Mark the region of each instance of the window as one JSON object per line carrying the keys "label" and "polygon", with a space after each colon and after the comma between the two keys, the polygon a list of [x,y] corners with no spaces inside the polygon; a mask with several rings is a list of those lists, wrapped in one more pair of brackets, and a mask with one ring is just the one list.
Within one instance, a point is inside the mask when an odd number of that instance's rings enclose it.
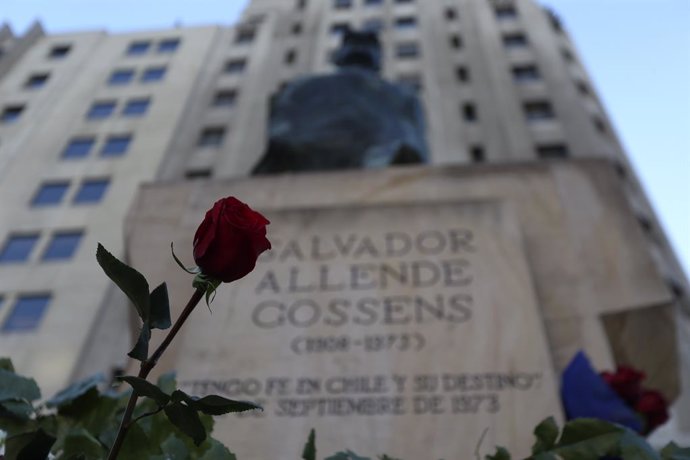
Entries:
{"label": "window", "polygon": [[395,3],[399,4],[412,3],[413,3],[414,0],[395,0]]}
{"label": "window", "polygon": [[82,137],[80,138],[73,138],[67,145],[63,151],[61,156],[66,159],[73,158],[83,158],[87,156],[90,152],[95,142],[95,138],[91,137]]}
{"label": "window", "polygon": [[212,174],[212,173],[211,169],[200,169],[196,170],[190,170],[185,173],[185,177],[190,180],[199,179],[210,178]]}
{"label": "window", "polygon": [[46,249],[43,254],[42,260],[64,260],[72,258],[78,247],[83,235],[83,231],[73,231],[69,232],[54,233]]}
{"label": "window", "polygon": [[475,163],[481,163],[485,162],[486,158],[485,157],[485,153],[483,147],[478,145],[475,145],[471,147],[470,152],[472,160]]}
{"label": "window", "polygon": [[112,86],[117,85],[124,85],[130,83],[133,78],[134,74],[134,69],[120,69],[112,72],[108,81],[108,84]]}
{"label": "window", "polygon": [[2,327],[2,332],[27,332],[37,329],[48,305],[51,299],[49,295],[23,295],[18,297],[12,309]]}
{"label": "window", "polygon": [[450,7],[449,7],[445,9],[445,18],[450,21],[457,19],[457,12],[454,8]]}
{"label": "window", "polygon": [[526,116],[529,121],[539,121],[546,120],[554,118],[554,113],[550,103],[543,101],[536,101],[532,102],[528,102],[524,104],[524,108]]}
{"label": "window", "polygon": [[416,58],[419,54],[419,48],[417,43],[413,42],[408,42],[404,43],[399,43],[396,47],[396,53],[397,57],[403,59],[407,59]]}
{"label": "window", "polygon": [[462,107],[463,116],[466,122],[473,122],[477,121],[477,112],[475,107],[473,103],[464,103]]}
{"label": "window", "polygon": [[289,65],[293,64],[295,62],[297,55],[296,51],[293,49],[286,51],[284,58],[284,62]]}
{"label": "window", "polygon": [[365,0],[364,2],[365,6],[379,6],[383,4],[383,0]]}
{"label": "window", "polygon": [[512,72],[514,81],[521,83],[525,83],[532,82],[540,80],[540,74],[537,67],[534,65],[529,64],[527,65],[522,65],[516,66],[512,68]]}
{"label": "window", "polygon": [[157,53],[174,53],[178,48],[181,41],[177,38],[166,39],[161,41],[158,45]]}
{"label": "window", "polygon": [[398,78],[398,82],[411,88],[416,92],[420,92],[423,88],[422,80],[420,76],[416,74],[409,74],[407,75],[402,75]]}
{"label": "window", "polygon": [[469,82],[470,79],[469,70],[467,67],[463,66],[459,66],[456,70],[457,77],[459,81],[465,83]]}
{"label": "window", "polygon": [[116,105],[115,101],[102,101],[100,102],[94,102],[87,114],[87,118],[92,120],[97,119],[103,119],[111,116],[114,111]]}
{"label": "window", "polygon": [[379,18],[371,18],[364,21],[363,26],[363,30],[365,31],[378,33],[384,29],[384,21]]}
{"label": "window", "polygon": [[147,53],[151,45],[151,41],[137,41],[131,43],[128,48],[126,54],[130,56],[139,56]]}
{"label": "window", "polygon": [[233,74],[237,74],[243,72],[246,66],[246,59],[234,59],[226,62],[224,69],[225,73]]}
{"label": "window", "polygon": [[61,45],[56,45],[51,48],[47,56],[51,59],[61,59],[65,57],[69,54],[72,45],[63,44],[59,44]]}
{"label": "window", "polygon": [[416,19],[417,18],[411,17],[400,17],[402,18],[397,18],[395,21],[395,27],[399,29],[408,29],[415,28],[417,24]]}
{"label": "window", "polygon": [[121,114],[126,117],[136,117],[144,115],[147,111],[149,106],[150,100],[147,98],[142,98],[138,99],[134,99],[128,100]]}
{"label": "window", "polygon": [[97,203],[101,201],[110,183],[109,179],[93,179],[91,180],[85,180],[81,185],[72,202],[76,204],[93,203]]}
{"label": "window", "polygon": [[223,142],[225,134],[225,128],[221,127],[210,127],[204,129],[201,133],[198,141],[198,145],[202,147],[220,147]]}
{"label": "window", "polygon": [[570,50],[566,48],[561,49],[561,53],[563,57],[566,62],[574,62],[575,60],[574,56]]}
{"label": "window", "polygon": [[50,206],[60,204],[69,187],[69,182],[65,181],[60,182],[46,183],[41,185],[39,189],[34,196],[30,204],[35,207],[42,206]]}
{"label": "window", "polygon": [[585,82],[579,80],[575,82],[576,87],[580,94],[584,96],[590,96],[591,92],[588,86]]}
{"label": "window", "polygon": [[462,44],[462,39],[459,35],[455,34],[450,37],[450,44],[452,48],[457,49],[458,49],[462,48],[463,42]]}
{"label": "window", "polygon": [[34,74],[29,77],[25,83],[24,87],[28,89],[38,89],[44,86],[48,80],[49,74],[45,73],[40,74]]}
{"label": "window", "polygon": [[496,7],[495,12],[496,17],[500,20],[504,20],[515,19],[517,16],[517,12],[514,6],[510,5],[502,5]]}
{"label": "window", "polygon": [[126,134],[124,135],[116,135],[108,137],[100,152],[101,156],[110,157],[115,157],[124,155],[126,153],[131,142],[131,135]]}
{"label": "window", "polygon": [[144,72],[141,77],[141,82],[154,82],[161,81],[164,77],[166,73],[166,67],[150,67],[152,68],[147,68]]}
{"label": "window", "polygon": [[0,122],[5,123],[12,123],[16,122],[19,118],[24,109],[24,105],[14,105],[10,106],[6,106],[0,116]]}
{"label": "window", "polygon": [[544,159],[548,159],[567,158],[569,154],[566,146],[562,144],[549,144],[537,146],[537,153],[540,158]]}
{"label": "window", "polygon": [[330,29],[330,33],[334,35],[344,35],[350,28],[350,27],[348,23],[335,23],[331,25]]}
{"label": "window", "polygon": [[351,8],[352,4],[352,0],[333,0],[333,4],[335,9],[347,9]]}
{"label": "window", "polygon": [[253,42],[256,34],[256,31],[253,29],[242,29],[237,32],[235,39],[235,44],[247,44]]}
{"label": "window", "polygon": [[292,34],[295,35],[300,35],[302,31],[302,25],[299,23],[294,23],[292,27]]}
{"label": "window", "polygon": [[237,96],[237,92],[234,90],[221,90],[215,93],[212,106],[217,107],[231,107],[235,105]]}
{"label": "window", "polygon": [[525,35],[521,33],[515,33],[511,34],[503,35],[503,43],[506,48],[519,48],[527,46],[527,39]]}
{"label": "window", "polygon": [[605,123],[600,117],[595,115],[594,117],[593,115],[593,122],[596,129],[602,134],[607,134],[608,131]]}
{"label": "window", "polygon": [[307,0],[297,0],[296,8],[299,10],[302,10],[306,8],[307,4]]}
{"label": "window", "polygon": [[0,253],[0,263],[17,262],[27,261],[33,249],[39,239],[39,234],[10,235],[7,240]]}

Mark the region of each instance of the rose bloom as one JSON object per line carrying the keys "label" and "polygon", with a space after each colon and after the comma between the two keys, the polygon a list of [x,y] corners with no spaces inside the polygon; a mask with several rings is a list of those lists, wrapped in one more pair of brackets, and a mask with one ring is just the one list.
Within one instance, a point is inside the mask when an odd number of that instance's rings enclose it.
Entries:
{"label": "rose bloom", "polygon": [[635,405],[635,410],[644,416],[647,423],[645,433],[649,433],[659,426],[664,424],[669,419],[668,408],[668,404],[662,394],[657,391],[649,390],[644,390]]}
{"label": "rose bloom", "polygon": [[603,372],[601,375],[605,382],[628,404],[632,406],[636,403],[642,392],[641,383],[646,377],[645,373],[628,366],[619,366],[615,373]]}
{"label": "rose bloom", "polygon": [[203,274],[220,281],[229,282],[242,278],[254,269],[258,255],[272,247],[266,236],[266,226],[270,223],[265,217],[234,197],[228,197],[217,201],[209,211],[195,233],[193,245],[193,253],[196,264],[200,267]]}

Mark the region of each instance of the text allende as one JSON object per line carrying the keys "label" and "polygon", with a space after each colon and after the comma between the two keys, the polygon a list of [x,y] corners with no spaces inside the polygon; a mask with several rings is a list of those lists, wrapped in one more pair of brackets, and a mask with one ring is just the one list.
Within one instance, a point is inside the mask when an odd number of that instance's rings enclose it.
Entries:
{"label": "text allende", "polygon": [[450,260],[419,260],[382,263],[358,263],[342,266],[321,265],[310,267],[300,267],[294,266],[277,271],[270,268],[262,275],[255,289],[257,295],[270,294],[330,292],[377,290],[399,288],[458,287],[468,286],[473,280],[470,270],[470,262],[465,259],[452,259]]}
{"label": "text allende", "polygon": [[433,230],[423,231],[413,235],[402,232],[388,232],[380,235],[338,234],[327,236],[315,235],[310,237],[283,241],[279,238],[271,238],[272,250],[265,253],[260,257],[259,262],[278,261],[282,262],[289,261],[296,262],[309,260],[318,261],[327,261],[348,258],[358,259],[363,258],[384,258],[405,257],[415,253],[419,255],[430,255],[470,253],[475,251],[473,232],[467,229],[450,229],[448,230]]}

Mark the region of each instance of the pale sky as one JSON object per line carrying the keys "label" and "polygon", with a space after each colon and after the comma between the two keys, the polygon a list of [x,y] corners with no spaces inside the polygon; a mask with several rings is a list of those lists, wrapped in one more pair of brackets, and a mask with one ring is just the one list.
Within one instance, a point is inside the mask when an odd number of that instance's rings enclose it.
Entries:
{"label": "pale sky", "polygon": [[[690,272],[690,0],[541,0],[558,13],[571,35],[645,187],[664,226],[686,268]],[[22,32],[35,19],[40,19],[50,33],[90,29],[106,29],[113,32],[170,27],[174,25],[233,24],[247,0],[0,0],[0,22],[8,22],[16,32]],[[422,3],[437,0],[417,0]]]}

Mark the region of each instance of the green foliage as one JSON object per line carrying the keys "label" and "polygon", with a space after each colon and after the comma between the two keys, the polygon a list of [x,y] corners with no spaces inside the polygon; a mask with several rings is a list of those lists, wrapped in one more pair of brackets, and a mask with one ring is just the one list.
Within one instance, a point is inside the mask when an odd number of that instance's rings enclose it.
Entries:
{"label": "green foliage", "polygon": [[[7,369],[13,369],[10,361],[2,358],[3,367],[0,377],[0,393],[3,397],[0,415],[0,430],[7,432],[5,460],[44,460],[50,451],[58,460],[100,460],[105,458],[116,436],[120,422],[130,391],[115,395],[111,391],[101,392],[104,376],[95,376],[76,383],[58,393],[43,406],[34,407],[32,403],[40,398],[40,392],[34,381],[18,375]],[[177,390],[174,375],[166,374],[159,378],[157,385],[135,377],[121,378],[144,397],[136,407],[134,415],[138,420],[130,426],[118,459],[123,460],[139,460],[143,459],[164,460],[176,459],[193,460],[237,460],[222,444],[207,435],[213,430],[213,419],[204,412],[220,413],[235,412],[238,408],[245,409],[247,404],[218,397],[197,398]],[[27,416],[19,417],[10,410],[17,411],[13,404],[24,404],[27,409],[20,412]],[[178,400],[173,402],[173,393]]]}
{"label": "green foliage", "polygon": [[486,460],[511,460],[511,456],[507,450],[505,448],[501,447],[497,447],[496,453],[493,455],[488,455],[486,456]]}
{"label": "green foliage", "polygon": [[670,442],[660,453],[663,460],[690,460],[690,447],[682,448],[673,442]]}
{"label": "green foliage", "polygon": [[302,455],[302,460],[316,460],[317,450],[316,452],[315,437],[315,430],[311,429],[308,440],[304,447]]}

